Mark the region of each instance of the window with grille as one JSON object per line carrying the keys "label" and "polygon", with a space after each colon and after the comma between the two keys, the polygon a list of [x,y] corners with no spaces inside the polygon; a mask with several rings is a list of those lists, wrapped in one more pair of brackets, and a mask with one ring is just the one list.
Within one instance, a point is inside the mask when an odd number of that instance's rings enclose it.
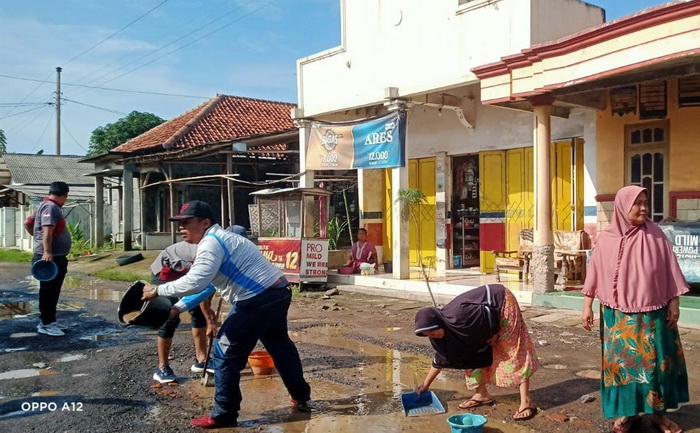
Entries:
{"label": "window with grille", "polygon": [[695,76],[679,78],[679,107],[700,106],[700,75]]}
{"label": "window with grille", "polygon": [[667,207],[666,181],[667,175],[668,124],[663,122],[648,124],[627,126],[626,132],[626,143],[627,183],[644,187],[649,191],[649,216],[653,221],[657,222],[664,218]]}
{"label": "window with grille", "polygon": [[666,98],[667,90],[665,81],[659,81],[661,82],[645,83],[639,85],[639,119],[662,119],[666,117],[667,113],[667,107]]}

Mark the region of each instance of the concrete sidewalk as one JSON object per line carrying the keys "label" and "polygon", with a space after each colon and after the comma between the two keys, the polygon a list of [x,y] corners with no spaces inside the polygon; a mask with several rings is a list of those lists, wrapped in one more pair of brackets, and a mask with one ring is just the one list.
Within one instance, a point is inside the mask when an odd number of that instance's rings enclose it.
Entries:
{"label": "concrete sidewalk", "polygon": [[[457,295],[475,287],[487,284],[502,284],[512,291],[522,306],[553,308],[581,312],[583,307],[584,297],[578,290],[580,286],[571,287],[557,286],[560,291],[548,293],[534,293],[528,285],[521,281],[505,280],[498,282],[494,274],[486,275],[461,271],[451,271],[444,277],[431,277],[430,282],[430,287],[438,303],[446,303]],[[395,280],[391,274],[383,274],[364,276],[356,274],[348,275],[337,274],[331,271],[328,275],[328,283],[342,290],[361,292],[373,295],[425,301],[430,303],[430,297],[426,284],[419,271],[411,271],[410,280]],[[683,327],[700,329],[700,297],[692,296],[681,296],[680,307],[681,312],[679,326]],[[597,300],[594,304],[594,311],[598,310]]]}

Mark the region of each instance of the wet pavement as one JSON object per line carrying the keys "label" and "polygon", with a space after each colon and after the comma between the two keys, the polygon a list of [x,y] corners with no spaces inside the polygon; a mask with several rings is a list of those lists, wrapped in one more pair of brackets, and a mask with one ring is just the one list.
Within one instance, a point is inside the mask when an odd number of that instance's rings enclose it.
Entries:
{"label": "wet pavement", "polygon": [[[66,337],[50,337],[36,333],[38,285],[27,276],[29,266],[0,263],[0,412],[0,432],[51,432],[116,431],[192,432],[188,419],[210,411],[214,388],[204,386],[188,372],[195,355],[186,319],[173,340],[171,367],[182,376],[178,386],[155,386],[151,377],[157,363],[154,331],[118,325],[116,307],[128,284],[101,280],[70,272],[59,305],[59,321],[67,326]],[[243,399],[239,428],[219,431],[285,433],[342,432],[450,432],[446,418],[464,412],[456,406],[471,395],[458,371],[445,371],[432,386],[448,413],[406,417],[402,409],[401,394],[411,391],[429,369],[432,352],[427,341],[412,334],[413,315],[426,301],[398,299],[342,291],[339,295],[330,297],[321,292],[305,292],[296,297],[290,310],[289,334],[297,344],[313,394],[315,409],[312,414],[291,412],[289,398],[278,375],[254,376],[248,368],[243,373],[241,384]],[[531,421],[515,422],[511,418],[518,405],[517,389],[491,389],[498,404],[472,411],[487,416],[486,433],[546,432],[610,432],[610,422],[602,419],[599,402],[599,345],[595,333],[581,330],[577,312],[523,308],[542,366],[532,379],[533,397],[541,412]],[[672,416],[688,432],[700,432],[700,413],[698,405],[700,331],[683,329],[683,337],[691,380],[691,403]],[[648,422],[642,422],[635,431],[657,432]]]}

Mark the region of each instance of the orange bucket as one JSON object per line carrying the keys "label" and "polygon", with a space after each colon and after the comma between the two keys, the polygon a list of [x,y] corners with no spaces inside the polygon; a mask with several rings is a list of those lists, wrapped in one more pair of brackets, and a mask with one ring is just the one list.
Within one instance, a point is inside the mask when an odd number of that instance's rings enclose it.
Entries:
{"label": "orange bucket", "polygon": [[248,358],[248,362],[254,375],[257,376],[270,375],[274,369],[274,362],[272,358],[267,351],[255,351],[250,354]]}

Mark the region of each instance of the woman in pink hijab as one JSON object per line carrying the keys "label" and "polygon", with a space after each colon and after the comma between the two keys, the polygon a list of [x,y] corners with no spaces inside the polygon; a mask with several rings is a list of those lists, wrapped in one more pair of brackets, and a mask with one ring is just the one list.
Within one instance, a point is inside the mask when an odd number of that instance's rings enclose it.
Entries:
{"label": "woman in pink hijab", "polygon": [[599,299],[601,311],[602,366],[601,397],[603,413],[606,418],[617,418],[612,427],[615,433],[628,433],[641,414],[651,414],[653,422],[665,433],[681,433],[682,429],[666,416],[667,411],[689,401],[688,379],[684,355],[677,327],[679,316],[679,296],[689,291],[670,244],[661,229],[648,218],[648,190],[637,186],[627,186],[618,191],[615,198],[613,221],[600,235],[597,241],[583,289],[585,300],[582,316],[582,326],[589,331],[593,325],[593,298]]}

